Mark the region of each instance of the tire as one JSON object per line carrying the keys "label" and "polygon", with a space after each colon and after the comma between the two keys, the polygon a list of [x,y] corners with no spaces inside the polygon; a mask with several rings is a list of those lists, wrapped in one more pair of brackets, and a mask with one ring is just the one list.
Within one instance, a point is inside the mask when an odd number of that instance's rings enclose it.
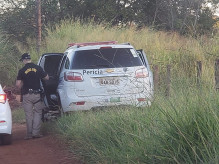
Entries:
{"label": "tire", "polygon": [[1,139],[2,139],[2,144],[5,145],[10,145],[12,142],[12,135],[10,134],[5,134],[7,135],[3,135]]}

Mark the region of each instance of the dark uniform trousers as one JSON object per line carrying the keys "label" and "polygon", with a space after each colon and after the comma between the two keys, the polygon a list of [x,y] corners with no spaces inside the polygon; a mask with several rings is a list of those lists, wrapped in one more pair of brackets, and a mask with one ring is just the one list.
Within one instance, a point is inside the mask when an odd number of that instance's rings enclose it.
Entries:
{"label": "dark uniform trousers", "polygon": [[28,94],[30,93],[23,95],[23,102],[22,104],[25,112],[26,118],[27,132],[27,136],[34,136],[39,134],[40,132],[41,125],[42,111],[45,107],[44,103],[42,101],[38,101],[40,100],[40,94]]}

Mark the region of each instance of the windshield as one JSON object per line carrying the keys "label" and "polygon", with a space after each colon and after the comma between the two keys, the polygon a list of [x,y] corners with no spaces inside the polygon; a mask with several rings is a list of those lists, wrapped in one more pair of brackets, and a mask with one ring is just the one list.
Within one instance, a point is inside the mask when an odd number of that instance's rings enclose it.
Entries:
{"label": "windshield", "polygon": [[134,49],[126,48],[105,48],[101,49],[94,49],[90,50],[76,51],[72,62],[71,69],[85,69],[104,68],[111,68],[126,67],[139,66],[143,65],[135,50]]}

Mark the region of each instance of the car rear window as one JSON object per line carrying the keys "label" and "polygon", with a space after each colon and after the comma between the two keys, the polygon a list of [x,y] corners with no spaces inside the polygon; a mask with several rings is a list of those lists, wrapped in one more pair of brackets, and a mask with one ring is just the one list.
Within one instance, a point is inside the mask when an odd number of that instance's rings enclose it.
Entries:
{"label": "car rear window", "polygon": [[104,48],[102,49],[84,50],[76,52],[72,62],[71,69],[86,69],[105,68],[110,68],[127,67],[139,66],[143,65],[135,50],[134,49],[126,48]]}

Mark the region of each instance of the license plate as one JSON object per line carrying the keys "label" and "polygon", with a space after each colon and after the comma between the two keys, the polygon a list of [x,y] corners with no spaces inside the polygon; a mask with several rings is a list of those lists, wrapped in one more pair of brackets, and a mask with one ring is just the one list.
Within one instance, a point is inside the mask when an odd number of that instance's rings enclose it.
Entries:
{"label": "license plate", "polygon": [[110,102],[120,102],[120,97],[111,97],[110,100]]}
{"label": "license plate", "polygon": [[119,79],[117,78],[102,78],[100,79],[99,80],[99,84],[102,85],[119,85]]}

